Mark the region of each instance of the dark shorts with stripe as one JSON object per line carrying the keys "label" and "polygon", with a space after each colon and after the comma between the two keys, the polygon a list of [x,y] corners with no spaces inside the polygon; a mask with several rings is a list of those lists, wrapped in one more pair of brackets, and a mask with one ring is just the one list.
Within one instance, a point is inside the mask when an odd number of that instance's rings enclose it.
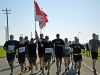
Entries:
{"label": "dark shorts with stripe", "polygon": [[6,53],[8,63],[9,62],[11,62],[15,60],[15,57],[16,53],[14,52],[12,53]]}
{"label": "dark shorts with stripe", "polygon": [[82,55],[73,55],[74,61],[75,62],[82,61]]}
{"label": "dark shorts with stripe", "polygon": [[97,59],[98,55],[99,54],[95,52],[91,52],[92,58],[93,59]]}

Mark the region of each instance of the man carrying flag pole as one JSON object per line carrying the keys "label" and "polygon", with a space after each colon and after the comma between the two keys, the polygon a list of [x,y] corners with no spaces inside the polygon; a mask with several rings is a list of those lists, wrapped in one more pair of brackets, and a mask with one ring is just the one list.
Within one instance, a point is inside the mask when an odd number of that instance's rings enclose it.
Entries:
{"label": "man carrying flag pole", "polygon": [[[42,13],[36,1],[34,1],[35,9],[35,32],[36,30],[36,21],[43,22],[45,23],[44,18],[45,20],[45,18]],[[38,53],[40,60],[40,71],[41,69],[44,74],[43,69],[43,49],[45,48],[42,47],[42,43],[38,42]],[[40,39],[45,40],[43,38]],[[44,25],[44,24],[43,23],[43,25]],[[35,36],[36,36],[36,35],[35,34]],[[41,37],[42,37],[42,36],[41,35]]]}
{"label": "man carrying flag pole", "polygon": [[[35,13],[35,32],[36,34],[36,21],[38,21],[41,22],[39,21],[43,22],[44,20],[43,16],[42,15],[41,11],[36,1],[34,0]],[[42,70],[43,62],[43,52],[41,48],[41,42],[39,46],[38,44],[38,53],[40,60],[40,70]],[[36,36],[37,35],[35,35],[35,36]]]}

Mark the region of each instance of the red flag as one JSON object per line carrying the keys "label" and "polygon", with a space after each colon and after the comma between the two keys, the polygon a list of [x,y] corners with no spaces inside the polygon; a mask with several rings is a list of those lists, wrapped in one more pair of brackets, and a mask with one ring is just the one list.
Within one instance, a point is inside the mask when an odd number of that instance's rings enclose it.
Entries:
{"label": "red flag", "polygon": [[42,10],[41,12],[44,19],[44,22],[47,23],[48,21],[47,17],[45,16],[47,16]]}
{"label": "red flag", "polygon": [[46,16],[47,16],[42,10],[41,12],[44,19],[44,21],[39,21],[39,25],[41,30],[45,25],[46,27],[46,23],[48,22],[48,20]]}
{"label": "red flag", "polygon": [[43,21],[39,21],[39,25],[41,30],[44,26],[46,26],[46,23]]}
{"label": "red flag", "polygon": [[35,11],[35,21],[43,21],[44,20],[40,9],[36,1],[34,1]]}

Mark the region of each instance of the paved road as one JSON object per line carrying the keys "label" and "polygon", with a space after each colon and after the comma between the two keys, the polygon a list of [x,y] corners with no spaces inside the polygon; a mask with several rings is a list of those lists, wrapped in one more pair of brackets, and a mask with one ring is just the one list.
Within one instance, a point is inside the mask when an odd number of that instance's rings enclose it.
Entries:
{"label": "paved road", "polygon": [[[91,67],[92,63],[92,62],[90,58],[84,57],[83,58],[83,62],[81,70],[81,74],[79,75],[95,75],[92,70],[92,65]],[[10,71],[9,67],[7,63],[6,58],[2,59],[0,61],[0,75],[9,75]],[[18,75],[19,72],[20,74],[20,69],[19,65],[17,61],[17,58],[14,63],[14,75]],[[70,71],[65,75],[78,75],[76,70],[73,68],[72,67],[71,63],[70,65]],[[56,75],[56,64],[55,63],[51,65],[51,68],[50,75]],[[97,71],[97,75],[100,75],[100,64],[98,61],[96,65]],[[62,65],[62,70],[60,74],[58,75],[64,75],[64,65]],[[36,73],[36,75],[39,75],[41,72],[39,70],[37,71],[36,72],[34,67],[34,73]],[[30,72],[28,72],[23,75],[29,75]],[[63,61],[63,63],[64,63],[64,62]],[[38,66],[39,68],[39,65]],[[46,71],[45,72],[46,74]]]}

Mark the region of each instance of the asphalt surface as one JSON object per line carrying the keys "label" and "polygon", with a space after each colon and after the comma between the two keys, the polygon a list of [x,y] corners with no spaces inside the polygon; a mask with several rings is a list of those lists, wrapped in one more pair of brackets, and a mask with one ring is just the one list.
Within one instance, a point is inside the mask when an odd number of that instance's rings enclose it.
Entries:
{"label": "asphalt surface", "polygon": [[[80,75],[100,75],[100,62],[97,62],[96,65],[97,70],[97,74],[94,74],[92,68],[92,60],[90,58],[84,57],[83,58],[82,66],[81,70],[81,74]],[[7,62],[6,58],[2,58],[4,59],[0,59],[0,75],[9,75],[10,73],[10,69]],[[72,66],[72,64],[70,64],[70,70],[65,74],[64,74],[64,70],[65,70],[64,64],[62,64],[62,65],[61,69],[62,67],[60,74],[58,75],[79,75],[77,73],[77,69],[76,71]],[[17,58],[16,60],[15,58],[14,67],[14,75],[18,75],[20,72],[20,68],[18,62]],[[53,64],[51,63],[50,75],[56,75],[56,65],[54,62]],[[40,75],[41,73],[41,71],[39,69],[39,63],[38,65],[38,69],[36,72],[35,67],[33,68],[34,70],[35,75]],[[30,73],[31,72],[27,72],[23,75],[29,75]],[[47,71],[45,69],[45,75],[46,75]],[[36,61],[39,62],[39,60]],[[27,64],[28,66],[28,61]]]}

